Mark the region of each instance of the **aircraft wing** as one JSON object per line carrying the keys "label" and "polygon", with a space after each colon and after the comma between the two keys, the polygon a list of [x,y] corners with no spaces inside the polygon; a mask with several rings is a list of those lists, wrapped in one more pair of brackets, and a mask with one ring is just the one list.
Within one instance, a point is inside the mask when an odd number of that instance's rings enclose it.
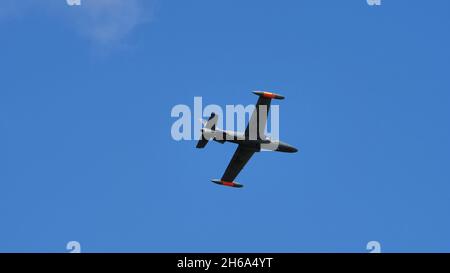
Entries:
{"label": "aircraft wing", "polygon": [[280,95],[273,93],[261,91],[254,91],[253,93],[259,96],[259,98],[255,106],[255,108],[252,114],[248,125],[245,132],[246,139],[256,140],[259,139],[265,139],[264,131],[266,126],[272,98],[273,99],[284,99],[284,97]]}
{"label": "aircraft wing", "polygon": [[248,148],[241,145],[239,145],[232,158],[224,174],[221,179],[221,181],[228,182],[233,182],[234,180],[255,152],[254,150]]}

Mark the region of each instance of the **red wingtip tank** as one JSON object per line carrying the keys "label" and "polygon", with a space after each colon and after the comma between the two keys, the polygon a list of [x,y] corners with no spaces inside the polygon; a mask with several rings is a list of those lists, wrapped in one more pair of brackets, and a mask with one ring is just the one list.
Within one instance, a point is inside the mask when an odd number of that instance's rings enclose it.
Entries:
{"label": "red wingtip tank", "polygon": [[285,97],[279,94],[274,93],[265,91],[253,91],[253,93],[259,96],[272,99],[276,99],[283,100]]}

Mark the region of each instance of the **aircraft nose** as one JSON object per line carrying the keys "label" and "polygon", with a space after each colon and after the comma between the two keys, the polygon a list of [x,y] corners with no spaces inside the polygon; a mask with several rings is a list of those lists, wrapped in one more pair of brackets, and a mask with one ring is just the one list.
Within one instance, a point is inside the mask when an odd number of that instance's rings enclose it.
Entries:
{"label": "aircraft nose", "polygon": [[288,153],[294,153],[298,152],[298,149],[288,144],[281,142],[280,142],[277,149],[276,150],[276,151]]}
{"label": "aircraft nose", "polygon": [[294,153],[298,152],[298,149],[288,144],[284,143],[283,143],[280,148],[279,150],[283,152],[290,153]]}

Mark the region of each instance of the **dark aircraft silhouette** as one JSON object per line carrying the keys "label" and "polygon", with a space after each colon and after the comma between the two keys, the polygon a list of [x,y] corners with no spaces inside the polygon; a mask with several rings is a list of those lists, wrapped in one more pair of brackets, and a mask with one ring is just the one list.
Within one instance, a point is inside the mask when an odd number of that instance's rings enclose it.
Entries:
{"label": "dark aircraft silhouette", "polygon": [[234,180],[255,152],[260,152],[262,149],[288,153],[294,153],[298,151],[295,147],[280,141],[273,141],[265,136],[264,131],[267,123],[267,119],[272,99],[284,99],[283,96],[273,93],[261,91],[254,91],[253,93],[259,96],[258,100],[245,132],[243,133],[232,131],[227,131],[216,128],[218,118],[216,114],[212,113],[210,118],[206,122],[201,130],[202,135],[195,148],[204,148],[210,139],[220,143],[231,142],[239,145],[221,179],[213,179],[212,182],[221,185],[240,188],[244,185],[234,182]]}

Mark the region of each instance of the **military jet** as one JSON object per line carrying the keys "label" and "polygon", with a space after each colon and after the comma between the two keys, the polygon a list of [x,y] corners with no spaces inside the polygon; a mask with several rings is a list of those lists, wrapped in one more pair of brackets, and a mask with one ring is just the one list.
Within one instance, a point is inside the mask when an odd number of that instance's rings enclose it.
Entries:
{"label": "military jet", "polygon": [[221,185],[238,188],[244,187],[243,185],[236,182],[234,180],[255,152],[259,152],[262,150],[268,150],[289,153],[294,153],[298,151],[295,147],[283,142],[270,140],[264,133],[267,122],[267,119],[272,99],[282,100],[285,96],[265,91],[254,91],[253,93],[259,96],[257,103],[244,133],[232,131],[222,130],[216,127],[218,116],[213,112],[207,122],[204,122],[204,126],[201,130],[201,138],[197,143],[196,148],[204,148],[211,139],[222,144],[228,142],[239,144],[232,158],[221,179],[213,179],[212,182]]}

